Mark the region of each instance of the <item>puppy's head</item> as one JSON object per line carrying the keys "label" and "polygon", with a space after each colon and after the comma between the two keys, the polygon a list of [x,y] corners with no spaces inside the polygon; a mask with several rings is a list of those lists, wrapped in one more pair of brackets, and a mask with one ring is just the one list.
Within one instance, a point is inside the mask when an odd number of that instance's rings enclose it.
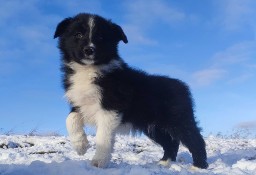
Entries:
{"label": "puppy's head", "polygon": [[89,64],[93,64],[97,65],[102,64],[106,64],[113,59],[115,59],[118,57],[117,48],[119,41],[123,41],[124,43],[128,43],[128,40],[121,27],[114,23],[101,17],[96,15],[86,14],[82,13],[72,18],[67,18],[60,22],[57,27],[55,32],[54,37],[55,38],[59,37],[59,47],[63,54],[66,62],[74,61],[80,64],[88,65]]}

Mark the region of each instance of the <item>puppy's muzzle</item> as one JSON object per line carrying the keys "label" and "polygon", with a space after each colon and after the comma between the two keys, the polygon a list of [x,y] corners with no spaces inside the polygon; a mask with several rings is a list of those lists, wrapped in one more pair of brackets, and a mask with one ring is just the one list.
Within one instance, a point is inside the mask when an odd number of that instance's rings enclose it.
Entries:
{"label": "puppy's muzzle", "polygon": [[88,46],[84,48],[83,51],[86,56],[93,56],[95,53],[95,47],[89,46]]}

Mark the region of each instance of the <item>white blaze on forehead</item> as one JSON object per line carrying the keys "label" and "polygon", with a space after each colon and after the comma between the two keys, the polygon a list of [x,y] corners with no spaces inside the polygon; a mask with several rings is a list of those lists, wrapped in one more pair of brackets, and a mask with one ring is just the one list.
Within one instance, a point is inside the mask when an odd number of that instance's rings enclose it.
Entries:
{"label": "white blaze on forehead", "polygon": [[92,32],[95,25],[94,20],[94,16],[91,16],[89,19],[88,23],[89,29],[89,36],[90,44],[93,44],[91,42],[92,36]]}

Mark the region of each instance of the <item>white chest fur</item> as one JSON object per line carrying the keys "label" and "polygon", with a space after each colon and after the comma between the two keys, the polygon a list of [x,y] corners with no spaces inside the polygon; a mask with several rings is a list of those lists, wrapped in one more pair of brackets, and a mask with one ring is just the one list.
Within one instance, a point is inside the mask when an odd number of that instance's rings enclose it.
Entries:
{"label": "white chest fur", "polygon": [[89,65],[81,65],[77,63],[72,63],[68,65],[75,71],[69,78],[71,84],[65,95],[71,104],[79,108],[85,123],[97,124],[97,120],[102,120],[103,116],[106,120],[106,116],[112,116],[107,118],[112,121],[113,117],[119,115],[114,111],[107,111],[103,109],[101,104],[102,96],[102,92],[100,87],[94,83],[95,79],[100,76],[103,76],[103,72],[105,73],[110,72],[115,69],[121,69],[121,61],[114,60],[106,65],[99,66]]}
{"label": "white chest fur", "polygon": [[80,111],[83,115],[84,120],[87,122],[91,123],[95,123],[94,119],[97,112],[101,111],[102,110],[101,103],[102,96],[100,87],[94,84],[94,79],[101,75],[99,70],[97,67],[89,65],[87,66],[80,65],[76,63],[73,63],[69,66],[74,70],[74,74],[71,75],[69,79],[71,85],[65,94],[67,98],[74,106],[78,106],[80,109]]}

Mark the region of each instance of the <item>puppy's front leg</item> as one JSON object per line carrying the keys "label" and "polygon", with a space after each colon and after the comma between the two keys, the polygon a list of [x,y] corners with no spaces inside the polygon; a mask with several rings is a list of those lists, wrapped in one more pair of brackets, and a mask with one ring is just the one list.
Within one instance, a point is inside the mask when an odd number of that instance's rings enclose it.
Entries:
{"label": "puppy's front leg", "polygon": [[96,122],[97,126],[96,139],[96,152],[94,156],[92,161],[92,165],[98,167],[103,168],[107,166],[111,158],[111,154],[113,150],[115,131],[117,127],[120,123],[120,119],[115,112],[104,111],[102,114],[97,116]]}
{"label": "puppy's front leg", "polygon": [[71,143],[73,147],[79,155],[84,155],[88,148],[88,142],[87,137],[85,133],[83,128],[84,126],[84,122],[81,115],[77,112],[71,112],[68,116],[66,120],[66,125],[70,139]]}

